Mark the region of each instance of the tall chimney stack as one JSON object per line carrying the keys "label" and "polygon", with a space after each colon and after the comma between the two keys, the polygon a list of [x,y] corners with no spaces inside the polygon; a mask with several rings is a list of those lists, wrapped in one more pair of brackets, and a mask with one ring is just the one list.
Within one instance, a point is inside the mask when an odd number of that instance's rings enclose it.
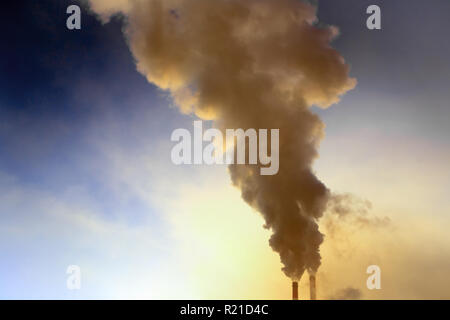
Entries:
{"label": "tall chimney stack", "polygon": [[310,275],[309,279],[310,281],[310,300],[316,300],[316,279],[315,275],[311,274]]}
{"label": "tall chimney stack", "polygon": [[294,300],[298,300],[298,283],[297,281],[293,281],[292,284],[292,299]]}

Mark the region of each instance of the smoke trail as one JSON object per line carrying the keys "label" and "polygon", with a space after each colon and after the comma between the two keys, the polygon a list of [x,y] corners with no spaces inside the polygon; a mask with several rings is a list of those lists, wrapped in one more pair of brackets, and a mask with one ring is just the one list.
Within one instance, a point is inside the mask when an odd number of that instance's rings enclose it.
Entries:
{"label": "smoke trail", "polygon": [[317,27],[316,7],[308,3],[295,0],[155,0],[117,1],[91,0],[92,8],[104,18],[115,12],[124,12],[127,21],[126,34],[139,71],[160,88],[169,91],[182,112],[195,114],[202,119],[213,120],[216,127],[221,129],[230,128],[280,129],[280,143],[279,147],[280,167],[278,174],[271,176],[260,176],[260,165],[230,165],[229,170],[233,184],[240,189],[244,200],[263,215],[266,227],[272,230],[270,245],[280,256],[285,274],[292,279],[299,279],[306,270],[316,271],[320,264],[319,248],[324,236],[319,232],[317,221],[323,214],[330,194],[327,188],[313,173],[311,166],[317,155],[317,146],[323,135],[324,124],[309,108],[313,105],[327,107],[337,102],[340,96],[355,86],[356,81],[348,76],[348,67],[341,56],[330,45],[330,41],[339,33],[335,27]]}
{"label": "smoke trail", "polygon": [[378,228],[393,227],[390,219],[386,216],[382,217],[369,214],[370,210],[372,209],[372,205],[370,201],[362,199],[350,193],[338,194],[335,193],[330,196],[327,206],[326,214],[325,215],[321,222],[325,228],[328,237],[332,239],[341,231],[344,226],[351,226],[360,230],[364,228]]}

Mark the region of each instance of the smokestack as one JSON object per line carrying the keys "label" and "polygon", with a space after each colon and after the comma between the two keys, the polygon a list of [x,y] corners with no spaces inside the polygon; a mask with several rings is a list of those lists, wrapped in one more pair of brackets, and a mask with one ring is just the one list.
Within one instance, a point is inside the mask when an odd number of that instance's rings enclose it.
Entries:
{"label": "smokestack", "polygon": [[294,281],[292,283],[292,299],[294,300],[298,300],[298,282]]}
{"label": "smokestack", "polygon": [[316,300],[316,279],[315,275],[311,274],[309,278],[310,282],[310,300]]}

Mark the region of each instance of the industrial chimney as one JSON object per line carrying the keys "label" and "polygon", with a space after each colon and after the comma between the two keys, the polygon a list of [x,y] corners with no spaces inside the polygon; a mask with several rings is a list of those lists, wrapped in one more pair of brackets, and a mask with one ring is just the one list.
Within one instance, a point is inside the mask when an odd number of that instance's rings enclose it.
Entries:
{"label": "industrial chimney", "polygon": [[310,300],[316,300],[316,276],[314,274],[310,274],[309,281],[310,279]]}
{"label": "industrial chimney", "polygon": [[293,281],[292,284],[292,299],[294,300],[298,300],[298,283],[297,281]]}

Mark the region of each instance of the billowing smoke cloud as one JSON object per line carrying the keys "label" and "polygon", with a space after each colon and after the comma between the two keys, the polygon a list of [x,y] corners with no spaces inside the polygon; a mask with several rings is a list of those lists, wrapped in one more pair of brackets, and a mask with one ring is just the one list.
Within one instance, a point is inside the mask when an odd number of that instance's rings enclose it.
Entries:
{"label": "billowing smoke cloud", "polygon": [[310,109],[313,105],[325,108],[339,101],[339,96],[355,86],[356,81],[348,76],[349,69],[340,54],[329,45],[339,32],[335,27],[318,27],[315,6],[296,0],[159,0],[115,1],[91,0],[92,8],[104,18],[119,11],[126,15],[126,34],[139,71],[147,77],[148,81],[169,92],[182,112],[193,113],[202,119],[214,121],[214,126],[220,129],[231,128],[280,129],[279,155],[280,167],[278,174],[271,176],[260,176],[260,165],[231,165],[229,169],[233,184],[241,190],[243,199],[264,217],[266,227],[273,231],[269,244],[280,256],[285,274],[292,279],[299,279],[306,270],[316,271],[320,264],[319,247],[324,237],[319,231],[317,221],[323,214],[330,196],[328,189],[315,175],[310,167],[317,156],[317,146],[323,135],[324,124]]}

